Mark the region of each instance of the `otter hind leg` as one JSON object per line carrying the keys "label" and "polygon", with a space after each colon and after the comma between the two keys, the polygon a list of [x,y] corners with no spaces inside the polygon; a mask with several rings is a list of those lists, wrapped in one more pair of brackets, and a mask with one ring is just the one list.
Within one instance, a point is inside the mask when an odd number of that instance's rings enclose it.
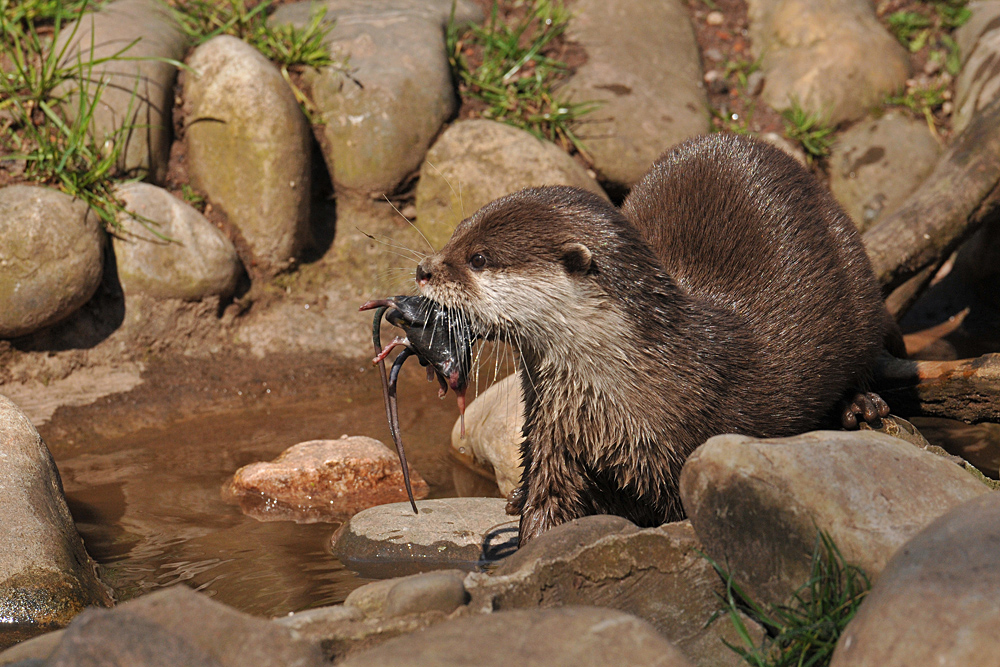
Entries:
{"label": "otter hind leg", "polygon": [[882,418],[889,415],[890,409],[886,402],[877,394],[872,392],[859,392],[845,402],[841,415],[841,423],[846,430],[854,430],[858,428],[859,420],[866,422],[873,428],[877,429],[882,426]]}

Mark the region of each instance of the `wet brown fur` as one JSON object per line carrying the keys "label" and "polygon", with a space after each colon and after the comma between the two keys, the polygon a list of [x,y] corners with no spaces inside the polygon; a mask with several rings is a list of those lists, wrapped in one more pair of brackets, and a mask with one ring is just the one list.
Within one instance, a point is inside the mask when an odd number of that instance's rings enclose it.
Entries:
{"label": "wet brown fur", "polygon": [[649,527],[684,517],[676,484],[686,456],[709,437],[723,432],[775,438],[833,424],[840,401],[863,386],[891,327],[868,260],[853,224],[819,182],[789,156],[766,144],[738,136],[714,135],[685,142],[666,153],[633,189],[620,211],[592,193],[565,187],[528,189],[492,202],[461,223],[444,249],[422,262],[416,276],[425,296],[464,312],[480,334],[510,340],[518,350],[526,410],[521,523],[521,543],[552,526],[589,514],[612,513]]}

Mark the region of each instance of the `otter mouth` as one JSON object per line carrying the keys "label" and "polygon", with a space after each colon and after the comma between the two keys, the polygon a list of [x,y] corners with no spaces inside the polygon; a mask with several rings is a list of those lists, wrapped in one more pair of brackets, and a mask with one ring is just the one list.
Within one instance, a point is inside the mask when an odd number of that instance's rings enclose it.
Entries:
{"label": "otter mouth", "polygon": [[[439,386],[439,397],[443,398],[450,387],[455,392],[461,417],[461,431],[464,438],[465,395],[472,363],[472,346],[478,337],[469,328],[466,318],[458,316],[451,310],[425,297],[417,296],[396,296],[366,302],[358,310],[375,310],[372,330],[375,353],[373,364],[379,366],[385,406],[391,435],[398,454],[410,503],[416,514],[417,510],[411,488],[407,464],[400,434],[397,403],[397,384],[399,372],[406,360],[413,355],[426,368],[429,382],[437,379]],[[381,322],[383,317],[404,332],[404,336],[395,338],[383,347],[381,340]],[[404,348],[396,357],[387,376],[384,361],[396,347]]]}

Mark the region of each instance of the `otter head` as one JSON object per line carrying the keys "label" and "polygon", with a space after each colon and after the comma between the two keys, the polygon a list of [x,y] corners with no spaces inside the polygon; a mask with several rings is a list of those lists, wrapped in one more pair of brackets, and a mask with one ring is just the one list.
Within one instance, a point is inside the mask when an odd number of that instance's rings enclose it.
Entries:
{"label": "otter head", "polygon": [[439,252],[422,260],[415,273],[420,292],[436,302],[467,315],[475,332],[483,336],[507,338],[537,351],[553,338],[552,332],[566,328],[580,309],[593,307],[595,301],[607,301],[598,277],[605,269],[603,265],[621,237],[636,234],[613,205],[590,192],[567,187],[529,188],[493,201],[459,224],[450,240]]}

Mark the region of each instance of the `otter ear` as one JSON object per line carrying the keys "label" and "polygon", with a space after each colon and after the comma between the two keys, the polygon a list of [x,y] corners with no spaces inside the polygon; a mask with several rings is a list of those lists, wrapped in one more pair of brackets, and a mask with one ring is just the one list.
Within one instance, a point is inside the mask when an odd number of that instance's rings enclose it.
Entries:
{"label": "otter ear", "polygon": [[562,248],[562,261],[567,270],[571,273],[585,274],[590,270],[592,263],[592,254],[588,247],[580,243],[574,242],[566,243]]}

